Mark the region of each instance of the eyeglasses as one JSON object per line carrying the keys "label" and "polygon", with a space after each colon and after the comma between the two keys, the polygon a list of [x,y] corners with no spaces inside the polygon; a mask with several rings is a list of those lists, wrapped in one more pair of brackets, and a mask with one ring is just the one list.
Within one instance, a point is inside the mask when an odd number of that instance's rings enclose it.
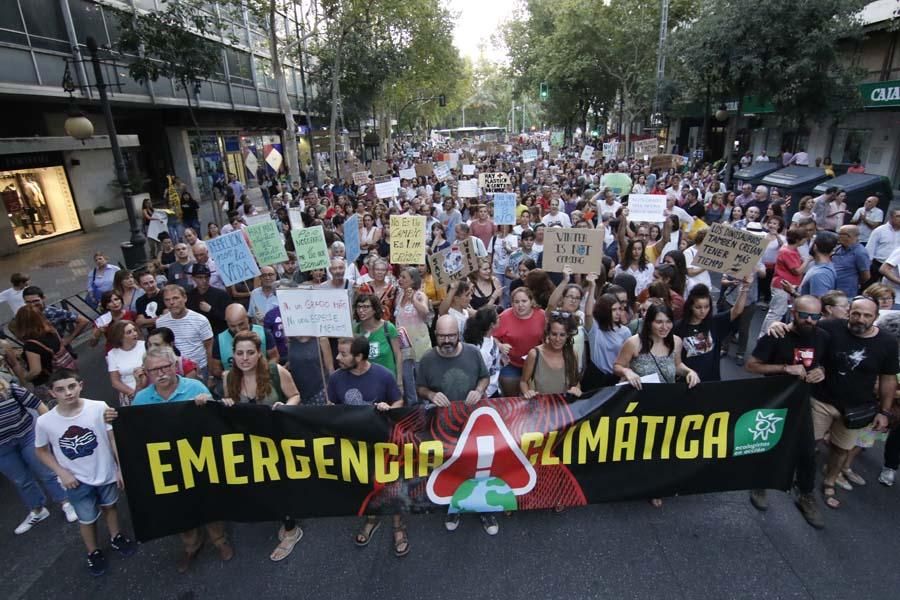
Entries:
{"label": "eyeglasses", "polygon": [[551,311],[550,315],[553,318],[564,319],[569,319],[574,314],[566,311]]}
{"label": "eyeglasses", "polygon": [[168,370],[174,366],[174,363],[171,363],[157,367],[144,369],[149,373],[156,374],[160,374]]}
{"label": "eyeglasses", "polygon": [[819,321],[823,316],[819,313],[814,313],[803,311],[798,311],[797,315],[798,319],[810,319],[814,321]]}

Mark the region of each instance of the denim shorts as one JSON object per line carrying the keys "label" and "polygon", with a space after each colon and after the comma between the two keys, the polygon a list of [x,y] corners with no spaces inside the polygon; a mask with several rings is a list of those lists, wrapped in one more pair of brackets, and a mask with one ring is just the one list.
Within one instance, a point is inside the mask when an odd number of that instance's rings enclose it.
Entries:
{"label": "denim shorts", "polygon": [[522,374],[522,368],[509,364],[502,367],[500,371],[499,376],[505,378],[521,378]]}
{"label": "denim shorts", "polygon": [[82,483],[76,488],[66,490],[69,501],[73,507],[80,523],[86,525],[92,524],[98,520],[101,514],[100,507],[110,507],[117,503],[119,495],[117,484],[113,482],[102,486],[94,486]]}

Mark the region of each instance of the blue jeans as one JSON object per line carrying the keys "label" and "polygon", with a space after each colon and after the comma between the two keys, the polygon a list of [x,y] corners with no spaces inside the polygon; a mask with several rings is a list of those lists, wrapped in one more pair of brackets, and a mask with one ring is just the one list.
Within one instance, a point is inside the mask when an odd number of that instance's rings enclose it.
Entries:
{"label": "blue jeans", "polygon": [[405,406],[413,406],[419,403],[416,388],[416,379],[415,375],[416,365],[416,361],[412,359],[403,360],[402,369],[403,384],[404,386],[403,394]]}
{"label": "blue jeans", "polygon": [[66,500],[66,493],[59,483],[54,473],[39,460],[36,454],[34,436],[33,431],[20,438],[0,444],[0,472],[13,482],[26,505],[31,509],[37,509],[47,504],[46,496],[38,483],[38,479],[42,484],[54,502],[61,503]]}

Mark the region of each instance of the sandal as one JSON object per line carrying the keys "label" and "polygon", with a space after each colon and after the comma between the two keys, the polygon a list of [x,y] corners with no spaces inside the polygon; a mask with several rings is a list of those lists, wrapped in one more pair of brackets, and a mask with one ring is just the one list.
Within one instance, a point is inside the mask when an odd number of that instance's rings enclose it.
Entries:
{"label": "sandal", "polygon": [[853,487],[849,481],[845,477],[843,473],[840,473],[837,477],[835,481],[835,486],[842,489],[846,491],[852,491]]}
{"label": "sandal", "polygon": [[371,540],[374,534],[379,528],[381,525],[381,521],[367,517],[367,518],[362,527],[357,534],[355,540],[356,545],[360,547],[367,546]]}
{"label": "sandal", "polygon": [[858,486],[865,486],[867,481],[850,468],[847,468],[842,471],[844,477],[852,484]]}
{"label": "sandal", "polygon": [[277,546],[270,555],[270,559],[274,562],[278,562],[288,557],[291,553],[296,545],[303,536],[303,530],[298,526],[296,526],[293,532],[285,532],[285,534]]}
{"label": "sandal", "polygon": [[409,543],[405,525],[394,527],[393,536],[394,534],[394,550],[395,556],[400,557],[406,556],[410,550],[410,545]]}
{"label": "sandal", "polygon": [[822,489],[825,505],[830,508],[836,510],[842,507],[842,503],[836,496],[835,486],[823,483]]}

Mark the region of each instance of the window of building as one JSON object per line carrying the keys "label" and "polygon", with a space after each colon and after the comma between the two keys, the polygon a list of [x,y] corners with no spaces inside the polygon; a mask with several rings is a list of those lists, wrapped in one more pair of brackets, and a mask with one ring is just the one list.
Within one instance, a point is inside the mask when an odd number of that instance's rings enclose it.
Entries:
{"label": "window of building", "polygon": [[241,84],[249,86],[253,86],[251,67],[251,58],[249,54],[229,47],[225,49],[231,83]]}
{"label": "window of building", "polygon": [[24,33],[24,28],[17,2],[0,2],[0,42],[12,43],[22,45],[27,45],[27,38]]}
{"label": "window of building", "polygon": [[32,47],[63,52],[68,52],[70,48],[67,32],[58,0],[30,0],[19,3],[22,11]]}
{"label": "window of building", "polygon": [[868,129],[838,129],[835,135],[831,150],[831,157],[833,162],[837,164],[847,164],[859,158],[864,164],[866,161],[870,140],[872,136],[872,130]]}
{"label": "window of building", "polygon": [[81,229],[80,223],[64,168],[60,166],[44,167],[0,172],[0,197],[12,225],[17,243],[23,245]]}
{"label": "window of building", "polygon": [[69,0],[69,4],[77,39],[80,44],[85,44],[88,37],[93,37],[101,47],[109,43],[104,22],[102,6],[81,0]]}

